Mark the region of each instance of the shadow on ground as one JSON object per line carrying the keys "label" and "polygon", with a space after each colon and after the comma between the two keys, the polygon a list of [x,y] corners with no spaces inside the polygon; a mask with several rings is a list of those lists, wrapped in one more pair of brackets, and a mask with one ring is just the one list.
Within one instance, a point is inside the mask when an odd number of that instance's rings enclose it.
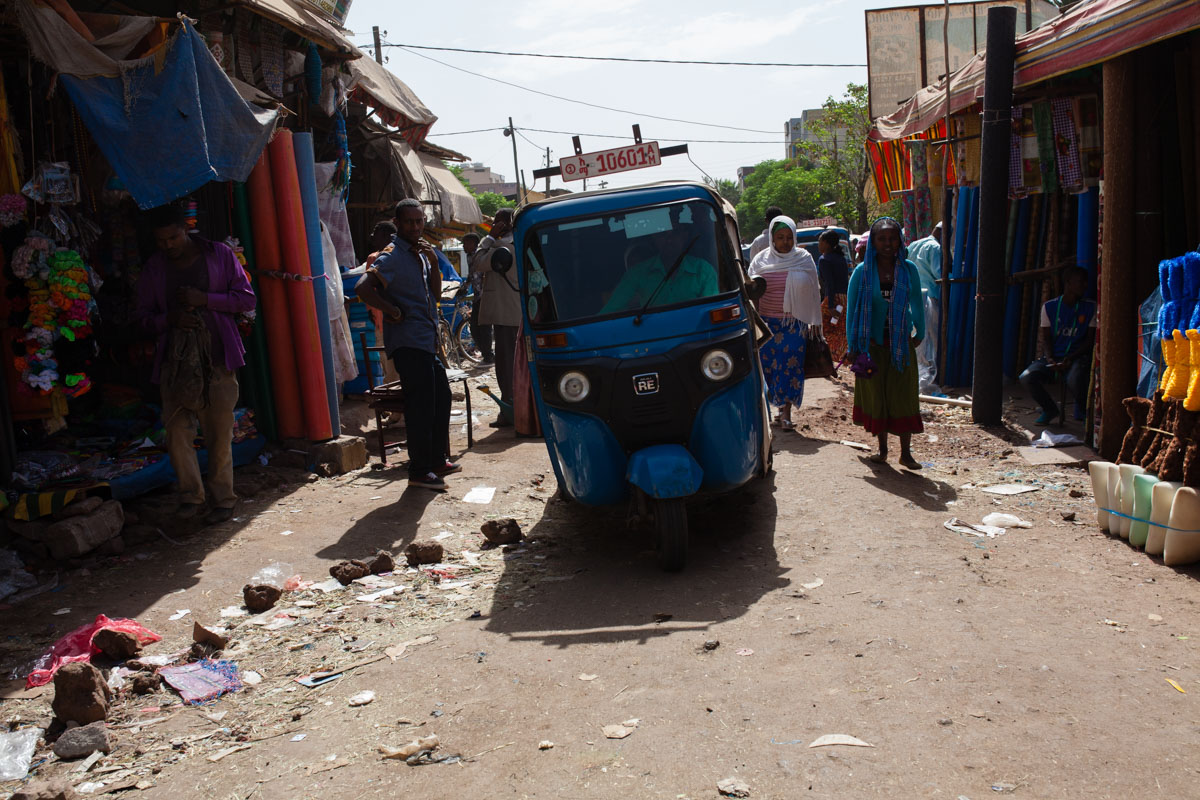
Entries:
{"label": "shadow on ground", "polygon": [[695,499],[689,506],[690,548],[688,564],[681,573],[662,573],[655,562],[652,533],[628,531],[625,508],[595,508],[557,499],[548,503],[542,517],[526,535],[530,543],[506,556],[507,561],[496,590],[496,601],[485,629],[524,641],[537,641],[553,647],[628,641],[644,642],[678,632],[704,630],[724,620],[741,616],[767,593],[790,585],[779,563],[773,539],[776,520],[775,473],[732,493]]}

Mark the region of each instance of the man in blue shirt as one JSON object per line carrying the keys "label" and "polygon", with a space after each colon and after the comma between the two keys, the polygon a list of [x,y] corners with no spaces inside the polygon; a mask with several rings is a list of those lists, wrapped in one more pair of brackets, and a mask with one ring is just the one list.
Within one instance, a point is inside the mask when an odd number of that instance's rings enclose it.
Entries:
{"label": "man in blue shirt", "polygon": [[1044,384],[1065,373],[1065,380],[1074,400],[1074,418],[1081,421],[1084,417],[1091,362],[1090,356],[1095,335],[1096,317],[1096,301],[1084,298],[1088,282],[1088,273],[1084,268],[1076,266],[1066,270],[1063,295],[1045,303],[1041,313],[1040,339],[1042,346],[1042,357],[1034,361],[1020,376],[1020,380],[1043,410],[1036,424],[1047,424],[1059,415],[1059,407]]}
{"label": "man in blue shirt", "polygon": [[447,490],[442,476],[462,470],[448,458],[450,391],[445,369],[438,356],[437,301],[440,295],[441,278],[436,251],[422,236],[425,219],[420,203],[414,199],[404,199],[397,204],[395,214],[397,236],[376,258],[356,287],[356,295],[369,306],[380,310],[384,317],[384,345],[397,370],[404,393],[407,440],[409,455],[409,485],[440,491]]}

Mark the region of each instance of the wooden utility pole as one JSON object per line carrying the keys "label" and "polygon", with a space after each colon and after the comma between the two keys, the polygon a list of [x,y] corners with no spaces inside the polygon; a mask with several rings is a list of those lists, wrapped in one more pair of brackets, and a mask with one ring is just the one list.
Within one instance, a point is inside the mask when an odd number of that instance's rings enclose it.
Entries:
{"label": "wooden utility pole", "polygon": [[504,133],[511,138],[512,144],[514,163],[514,181],[517,185],[518,206],[524,205],[526,199],[523,194],[522,177],[518,163],[515,128],[514,128],[511,116],[508,119],[509,124]]}
{"label": "wooden utility pole", "polygon": [[381,47],[381,41],[380,30],[378,26],[373,26],[372,31],[374,46],[374,51],[375,59],[379,64],[383,65],[383,57]]}
{"label": "wooden utility pole", "polygon": [[990,7],[987,16],[987,41],[982,130],[977,284],[974,353],[972,417],[976,424],[993,425],[1001,423],[1003,406],[1003,348],[997,345],[1003,339],[1006,293],[1005,249],[1012,106],[1016,11],[1014,7]]}
{"label": "wooden utility pole", "polygon": [[[551,160],[550,162],[551,154],[550,149],[548,146],[546,149],[546,166],[548,169],[551,165]],[[550,177],[548,173],[545,178],[545,190],[548,196],[550,189]]]}

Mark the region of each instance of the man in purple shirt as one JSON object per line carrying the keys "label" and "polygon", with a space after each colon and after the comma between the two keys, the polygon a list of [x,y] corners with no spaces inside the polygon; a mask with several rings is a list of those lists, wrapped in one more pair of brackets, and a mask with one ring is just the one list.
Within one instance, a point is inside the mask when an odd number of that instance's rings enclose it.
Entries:
{"label": "man in purple shirt", "polygon": [[158,250],[146,263],[138,282],[137,314],[145,329],[159,337],[152,379],[161,386],[166,447],[178,481],[181,503],[178,513],[181,518],[195,517],[204,506],[205,492],[194,444],[199,422],[208,454],[208,476],[214,508],[204,519],[210,525],[229,519],[237,499],[233,486],[232,439],[239,388],[235,371],[245,364],[244,348],[234,315],[255,309],[256,298],[239,260],[228,246],[188,234],[182,208],[174,204],[150,211],[150,223]]}

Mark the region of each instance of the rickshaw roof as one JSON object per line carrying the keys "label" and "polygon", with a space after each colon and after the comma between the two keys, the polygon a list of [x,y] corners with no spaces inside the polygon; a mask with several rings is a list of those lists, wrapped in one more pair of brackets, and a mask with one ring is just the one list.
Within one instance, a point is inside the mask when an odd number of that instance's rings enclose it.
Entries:
{"label": "rickshaw roof", "polygon": [[682,200],[697,199],[713,201],[719,209],[723,207],[723,198],[704,183],[692,181],[670,180],[634,186],[590,191],[558,196],[534,202],[519,210],[514,225],[530,225],[552,220],[596,213],[602,214],[627,208]]}

